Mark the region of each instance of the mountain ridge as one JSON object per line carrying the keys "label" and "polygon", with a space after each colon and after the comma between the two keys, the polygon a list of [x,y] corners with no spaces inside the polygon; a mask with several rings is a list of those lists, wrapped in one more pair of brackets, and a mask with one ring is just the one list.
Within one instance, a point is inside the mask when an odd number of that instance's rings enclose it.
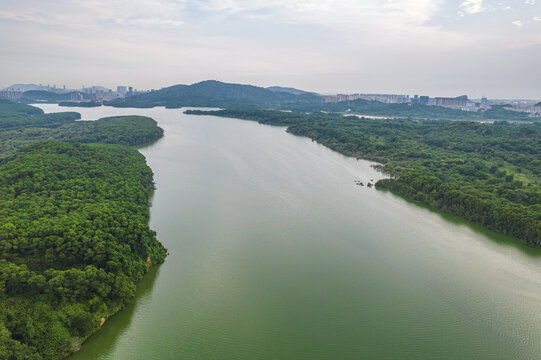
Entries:
{"label": "mountain ridge", "polygon": [[124,99],[118,99],[105,104],[116,107],[143,107],[164,106],[170,108],[193,107],[221,107],[232,108],[241,107],[258,108],[277,107],[292,104],[319,104],[323,100],[317,95],[309,93],[296,94],[280,91],[275,91],[260,87],[251,85],[227,83],[214,80],[208,80],[188,85],[179,84],[142,94],[135,95]]}

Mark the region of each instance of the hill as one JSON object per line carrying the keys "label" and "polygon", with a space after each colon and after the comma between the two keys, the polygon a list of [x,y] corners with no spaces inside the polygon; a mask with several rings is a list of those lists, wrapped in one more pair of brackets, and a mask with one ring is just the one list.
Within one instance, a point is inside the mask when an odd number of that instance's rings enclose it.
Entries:
{"label": "hill", "polygon": [[23,104],[11,102],[12,101],[0,99],[0,119],[10,116],[13,117],[30,115],[43,114],[44,112],[39,108]]}
{"label": "hill", "polygon": [[54,360],[62,358],[77,350],[83,341],[100,328],[104,320],[124,307],[133,297],[137,281],[147,272],[150,265],[162,263],[167,252],[148,225],[150,197],[154,188],[151,169],[147,166],[143,155],[130,146],[147,144],[161,138],[163,131],[152,118],[140,116],[120,116],[91,121],[78,121],[80,114],[72,112],[44,114],[42,110],[28,105],[0,101],[0,242],[0,359],[17,359]]}
{"label": "hill", "polygon": [[[267,87],[266,89],[277,92],[283,92],[298,95],[311,93],[306,91],[294,88],[289,87],[271,86],[272,87]],[[314,94],[316,93],[312,93],[310,94]]]}
{"label": "hill", "polygon": [[15,159],[0,167],[0,215],[2,219],[0,230],[0,332],[0,359],[29,359],[56,360],[65,357],[78,349],[83,341],[100,328],[102,321],[123,308],[134,296],[137,281],[148,271],[149,265],[163,262],[167,250],[156,240],[156,233],[148,227],[150,198],[153,190],[153,175],[143,156],[134,149],[117,145],[89,145],[49,142],[31,145],[18,153]]}
{"label": "hill", "polygon": [[123,99],[115,100],[107,103],[107,105],[118,107],[145,107],[164,106],[170,108],[192,107],[249,108],[275,108],[284,107],[294,104],[317,104],[321,102],[319,96],[307,93],[298,95],[285,92],[278,92],[256,86],[226,83],[211,80],[189,85],[177,85]]}
{"label": "hill", "polygon": [[153,119],[141,116],[119,116],[101,119],[94,121],[75,121],[81,118],[78,112],[65,112],[44,114],[41,109],[28,105],[12,103],[7,101],[0,101],[0,165],[10,160],[18,150],[34,143],[54,140],[73,143],[94,143],[128,145],[133,146],[151,143],[163,136],[163,130],[159,128]]}
{"label": "hill", "polygon": [[46,91],[51,88],[50,87],[41,85],[33,84],[13,84],[5,88],[8,89],[18,89],[18,90],[23,92],[33,90],[42,90]]}

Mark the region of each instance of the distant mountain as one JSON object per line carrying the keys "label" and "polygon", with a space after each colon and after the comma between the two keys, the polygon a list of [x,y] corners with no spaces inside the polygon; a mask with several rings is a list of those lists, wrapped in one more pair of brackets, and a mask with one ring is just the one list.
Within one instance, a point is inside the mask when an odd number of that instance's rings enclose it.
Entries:
{"label": "distant mountain", "polygon": [[541,106],[541,102],[539,102],[534,106]]}
{"label": "distant mountain", "polygon": [[192,107],[248,108],[277,108],[287,106],[291,104],[318,104],[322,102],[320,97],[311,93],[295,94],[287,92],[279,92],[255,86],[227,83],[212,80],[208,80],[190,85],[177,85],[150,92],[108,102],[107,105],[118,107],[145,107],[164,106],[169,108]]}
{"label": "distant mountain", "polygon": [[298,95],[311,93],[310,94],[317,94],[294,88],[288,87],[273,86],[265,88],[267,89],[276,92],[283,92]]}
{"label": "distant mountain", "polygon": [[[22,92],[31,91],[38,91],[61,92],[73,92],[78,90],[72,89],[66,89],[34,84],[14,84],[4,88],[5,89],[11,89],[18,90]],[[100,86],[94,86],[90,87],[85,88],[93,91],[102,91],[106,92],[110,89]]]}
{"label": "distant mountain", "polygon": [[34,84],[13,84],[9,86],[4,89],[11,89],[18,90],[22,92],[28,91],[39,90],[47,91],[51,88],[47,86],[38,85]]}

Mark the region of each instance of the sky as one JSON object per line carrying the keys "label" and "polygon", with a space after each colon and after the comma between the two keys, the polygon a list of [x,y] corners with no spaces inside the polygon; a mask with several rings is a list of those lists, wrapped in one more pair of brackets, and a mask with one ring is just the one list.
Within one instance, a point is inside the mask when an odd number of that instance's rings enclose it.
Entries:
{"label": "sky", "polygon": [[187,84],[209,79],[262,86],[290,86],[320,93],[391,93],[448,96],[466,94],[473,97],[541,99],[541,0],[458,0],[198,0],[0,0],[0,87],[16,83],[40,83],[75,88],[98,85],[114,88],[118,85],[128,85],[140,89],[155,89],[180,83]]}

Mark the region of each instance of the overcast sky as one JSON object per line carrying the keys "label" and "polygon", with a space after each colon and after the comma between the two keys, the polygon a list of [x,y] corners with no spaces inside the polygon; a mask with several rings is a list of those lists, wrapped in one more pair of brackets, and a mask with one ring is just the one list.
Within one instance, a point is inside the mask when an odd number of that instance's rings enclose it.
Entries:
{"label": "overcast sky", "polygon": [[147,89],[211,79],[265,86],[275,85],[290,86],[323,93],[352,92],[420,94],[447,96],[466,94],[477,97],[484,95],[494,98],[541,98],[541,0],[470,0],[460,1],[438,0],[171,0],[0,0],[0,85],[6,86],[15,83],[65,84],[69,87],[100,85],[111,87],[126,85]]}

